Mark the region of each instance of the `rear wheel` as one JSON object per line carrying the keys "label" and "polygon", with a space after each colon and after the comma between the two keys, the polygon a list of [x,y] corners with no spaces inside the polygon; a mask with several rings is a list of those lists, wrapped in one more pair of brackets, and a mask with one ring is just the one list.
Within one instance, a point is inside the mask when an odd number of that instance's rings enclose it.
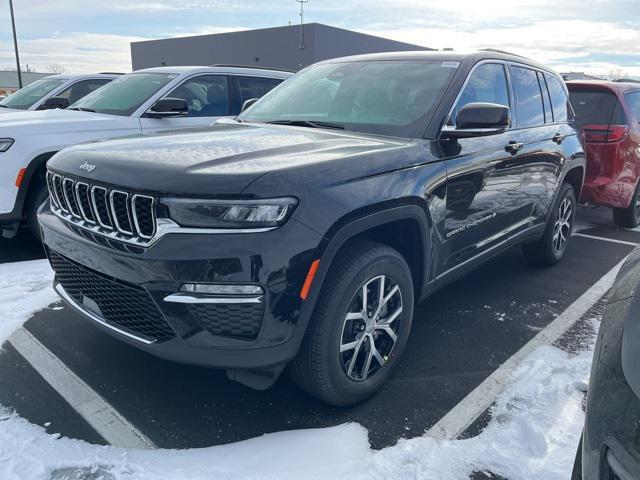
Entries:
{"label": "rear wheel", "polygon": [[626,228],[636,228],[640,223],[640,182],[637,186],[630,204],[627,208],[613,208],[613,217],[614,221],[618,226]]}
{"label": "rear wheel", "polygon": [[525,244],[521,247],[526,258],[532,263],[539,266],[551,266],[559,262],[564,256],[572,231],[574,222],[576,206],[576,199],[573,187],[567,183],[563,183],[561,189],[548,221],[542,238],[536,242]]}
{"label": "rear wheel", "polygon": [[295,382],[310,394],[336,406],[346,406],[360,402],[372,395],[383,385],[404,349],[409,334],[413,312],[414,295],[410,270],[402,256],[395,250],[386,246],[367,241],[359,241],[351,244],[338,255],[326,279],[299,354],[290,366],[289,371]]}

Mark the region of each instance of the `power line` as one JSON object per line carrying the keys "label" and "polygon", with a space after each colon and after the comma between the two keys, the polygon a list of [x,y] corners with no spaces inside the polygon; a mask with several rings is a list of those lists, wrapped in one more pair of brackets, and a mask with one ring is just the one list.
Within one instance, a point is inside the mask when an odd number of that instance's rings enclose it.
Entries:
{"label": "power line", "polygon": [[300,39],[300,43],[299,47],[300,49],[304,49],[305,48],[304,39],[304,4],[308,3],[310,1],[308,0],[296,0],[300,5]]}

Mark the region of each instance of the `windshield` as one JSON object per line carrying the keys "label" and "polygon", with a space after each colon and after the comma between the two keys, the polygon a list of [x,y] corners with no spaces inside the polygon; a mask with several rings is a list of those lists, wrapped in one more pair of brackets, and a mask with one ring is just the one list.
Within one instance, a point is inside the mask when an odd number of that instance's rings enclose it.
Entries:
{"label": "windshield", "polygon": [[70,109],[82,110],[114,115],[129,116],[159,90],[178,76],[176,74],[154,73],[135,73],[121,77],[98,89],[71,105]]}
{"label": "windshield", "polygon": [[4,99],[0,101],[0,105],[7,108],[20,109],[26,110],[33,105],[39,100],[50,93],[56,88],[64,83],[66,80],[51,78],[46,78],[37,81],[17,91]]}
{"label": "windshield", "polygon": [[435,110],[450,80],[457,68],[459,62],[427,61],[403,61],[375,61],[321,64],[304,70],[273,90],[238,118],[243,121],[254,122],[275,122],[298,121],[321,122],[338,125],[348,130],[406,137],[422,137]]}

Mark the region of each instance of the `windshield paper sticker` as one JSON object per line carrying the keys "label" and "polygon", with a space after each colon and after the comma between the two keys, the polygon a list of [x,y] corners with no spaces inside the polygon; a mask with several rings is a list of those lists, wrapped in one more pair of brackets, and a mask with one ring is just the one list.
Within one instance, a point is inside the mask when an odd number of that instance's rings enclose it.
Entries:
{"label": "windshield paper sticker", "polygon": [[460,62],[454,61],[445,61],[441,63],[441,67],[448,68],[458,68],[458,67],[460,64]]}

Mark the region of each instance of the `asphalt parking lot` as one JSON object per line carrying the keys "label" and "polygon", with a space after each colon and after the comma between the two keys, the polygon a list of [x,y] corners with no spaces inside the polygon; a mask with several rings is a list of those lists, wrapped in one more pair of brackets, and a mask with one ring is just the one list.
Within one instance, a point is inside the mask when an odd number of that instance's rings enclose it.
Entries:
{"label": "asphalt parking lot", "polygon": [[[186,448],[224,444],[282,430],[323,427],[354,421],[368,428],[372,447],[377,448],[395,444],[399,438],[421,436],[508,359],[625,257],[640,240],[640,231],[618,229],[612,224],[608,210],[582,207],[579,211],[577,232],[563,262],[552,269],[538,269],[527,265],[518,248],[511,249],[476,271],[435,294],[417,307],[411,336],[401,364],[380,394],[361,405],[348,409],[331,408],[305,395],[284,374],[272,389],[264,392],[254,391],[227,380],[225,373],[171,363],[151,356],[126,345],[99,331],[69,310],[56,306],[38,313],[26,323],[25,328],[70,369],[156,445],[165,448]],[[0,354],[0,404],[13,408],[22,416],[54,433],[98,443],[107,443],[29,364],[11,345],[5,344]],[[41,251],[26,233],[14,241],[0,241],[0,262],[29,260],[42,255]]]}

